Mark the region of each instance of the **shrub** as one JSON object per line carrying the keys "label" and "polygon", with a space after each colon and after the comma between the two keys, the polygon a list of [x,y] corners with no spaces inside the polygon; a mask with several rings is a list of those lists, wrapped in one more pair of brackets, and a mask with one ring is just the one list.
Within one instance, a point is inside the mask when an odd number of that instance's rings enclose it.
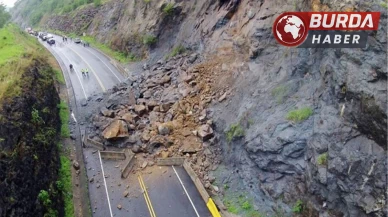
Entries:
{"label": "shrub", "polygon": [[283,85],[279,86],[275,88],[271,91],[271,95],[276,98],[277,103],[279,103],[279,104],[283,102],[288,93],[288,89],[287,86]]}
{"label": "shrub", "polygon": [[172,51],[167,57],[167,58],[169,57],[173,57],[180,54],[184,53],[186,50],[187,49],[183,46],[181,45],[177,45],[179,46],[174,47]]}
{"label": "shrub", "polygon": [[49,193],[45,190],[41,190],[38,195],[38,199],[45,207],[49,207],[51,205],[51,201],[49,195]]}
{"label": "shrub", "polygon": [[171,15],[173,12],[174,8],[174,4],[173,3],[169,3],[163,8],[163,12],[168,15]]}
{"label": "shrub", "polygon": [[318,165],[327,165],[327,163],[328,153],[326,153],[328,152],[324,153],[318,156],[317,161]]}
{"label": "shrub", "polygon": [[150,45],[148,46],[155,44],[157,42],[157,38],[155,36],[151,35],[147,35],[143,37],[143,43],[146,45]]}
{"label": "shrub", "polygon": [[252,207],[251,203],[248,201],[246,201],[242,203],[242,208],[245,210],[250,210]]}
{"label": "shrub", "polygon": [[151,0],[145,0],[143,1],[147,4],[150,3]]}
{"label": "shrub", "polygon": [[305,107],[300,109],[294,110],[293,110],[288,113],[286,118],[291,121],[298,122],[299,122],[303,121],[307,119],[313,114],[313,110],[312,109],[308,107]]}
{"label": "shrub", "polygon": [[226,133],[226,138],[228,142],[231,142],[233,139],[243,137],[245,134],[244,130],[239,123],[235,124],[232,124],[229,129]]}
{"label": "shrub", "polygon": [[296,204],[293,206],[292,211],[295,213],[301,213],[303,210],[303,202],[301,200],[297,200]]}

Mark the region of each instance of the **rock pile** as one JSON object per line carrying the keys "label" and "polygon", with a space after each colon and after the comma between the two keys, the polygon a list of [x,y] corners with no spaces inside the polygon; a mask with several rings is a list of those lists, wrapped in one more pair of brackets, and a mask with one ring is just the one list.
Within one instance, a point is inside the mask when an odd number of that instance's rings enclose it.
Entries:
{"label": "rock pile", "polygon": [[[213,146],[218,140],[215,136],[210,112],[205,108],[210,102],[218,100],[222,96],[212,92],[210,87],[212,80],[208,74],[204,72],[204,66],[198,65],[192,68],[192,64],[198,60],[198,54],[181,55],[167,61],[159,60],[155,66],[145,67],[141,75],[115,87],[107,98],[106,106],[91,116],[92,124],[89,130],[89,134],[93,139],[101,142],[106,146],[126,147],[131,148],[134,153],[141,153],[145,163],[152,165],[156,158],[163,158],[177,156],[183,156],[190,157],[190,161],[195,165],[194,169],[205,184],[210,182],[208,178],[208,171],[214,170],[220,161],[217,157],[221,151]],[[141,164],[140,168],[145,167]]]}

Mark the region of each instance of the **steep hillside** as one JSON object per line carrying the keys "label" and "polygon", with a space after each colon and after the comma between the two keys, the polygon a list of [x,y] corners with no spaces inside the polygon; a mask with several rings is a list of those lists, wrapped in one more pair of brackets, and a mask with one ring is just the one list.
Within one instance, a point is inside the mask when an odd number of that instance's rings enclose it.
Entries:
{"label": "steep hillside", "polygon": [[[196,124],[204,123],[193,117],[202,117],[203,113],[212,120],[208,123],[217,133],[211,144],[204,142],[203,147],[213,146],[222,160],[220,167],[212,168],[200,159],[191,160],[208,190],[221,197],[228,212],[243,215],[247,214],[241,204],[239,192],[252,198],[255,209],[268,215],[287,216],[382,216],[387,214],[385,208],[386,200],[387,89],[387,12],[380,1],[375,0],[342,2],[322,0],[295,1],[265,0],[211,0],[175,1],[113,0],[98,6],[89,4],[68,13],[60,14],[45,14],[40,21],[40,27],[80,35],[84,33],[89,37],[127,56],[133,55],[138,62],[125,64],[135,79],[114,90],[110,98],[117,97],[117,107],[129,99],[131,87],[139,100],[147,105],[156,101],[161,104],[170,103],[166,119],[149,114],[149,126],[145,131],[151,134],[156,132],[153,123],[160,122],[195,120]],[[286,11],[382,11],[379,31],[369,33],[368,46],[363,49],[309,49],[287,48],[279,45],[272,35],[272,24],[277,15]],[[20,15],[21,8],[15,8],[13,15],[15,21],[25,25],[29,17]],[[106,118],[93,116],[94,130],[106,123]],[[171,148],[173,155],[184,155],[175,149]],[[95,136],[106,142],[97,129]],[[213,185],[217,186],[218,192],[209,188]],[[181,54],[186,53],[198,53],[192,56]]]}
{"label": "steep hillside", "polygon": [[61,190],[57,184],[58,172],[60,165],[57,145],[60,126],[59,112],[57,106],[59,99],[54,79],[55,73],[47,61],[43,48],[27,34],[16,27],[10,25],[0,31],[0,62],[1,66],[0,73],[1,78],[0,83],[0,216],[27,216],[63,216],[63,202],[60,196]]}

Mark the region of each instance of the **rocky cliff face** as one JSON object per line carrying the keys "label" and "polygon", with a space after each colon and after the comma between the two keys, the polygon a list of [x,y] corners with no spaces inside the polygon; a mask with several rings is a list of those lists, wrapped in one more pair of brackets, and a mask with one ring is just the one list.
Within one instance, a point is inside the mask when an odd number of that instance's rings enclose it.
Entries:
{"label": "rocky cliff face", "polygon": [[[189,84],[191,80],[176,80],[180,75],[209,76],[200,78],[209,84],[210,96],[201,96],[199,106],[211,102],[206,113],[214,120],[211,124],[220,137],[214,141],[222,150],[223,163],[231,173],[227,177],[219,176],[220,183],[231,183],[233,179],[243,180],[244,186],[252,195],[258,208],[270,213],[277,213],[279,203],[286,216],[292,214],[291,208],[298,199],[304,201],[304,216],[382,216],[387,214],[383,208],[386,203],[385,191],[386,187],[387,101],[387,13],[378,1],[296,1],[262,0],[176,1],[171,13],[164,12],[167,1],[109,1],[100,8],[89,6],[68,15],[52,16],[43,20],[42,26],[67,32],[86,32],[115,49],[149,58],[145,61],[151,66],[167,54],[172,47],[180,44],[201,54],[199,59],[204,63],[202,70],[191,70],[191,61],[181,61],[165,63],[161,60],[155,68],[133,71],[133,75],[139,75],[134,88],[138,90],[137,98],[147,98],[138,102],[149,105],[148,99],[162,99],[170,96],[176,100],[180,99],[186,91],[186,84],[196,86],[198,82]],[[272,24],[277,15],[286,11],[311,11],[382,11],[381,20],[378,32],[370,32],[366,49],[302,49],[281,47],[272,37]],[[159,39],[151,48],[141,43],[142,35],[153,34]],[[300,120],[287,117],[292,110],[305,111],[309,114]],[[153,79],[168,76],[172,79],[155,86]],[[118,97],[129,89],[129,82],[124,89],[115,90],[112,97]],[[95,117],[94,122],[103,127],[105,117]],[[168,122],[175,118],[156,118],[158,122]],[[210,171],[198,169],[202,177]],[[198,116],[203,110],[200,106],[196,111]],[[201,160],[195,160],[200,166],[205,164]]]}
{"label": "rocky cliff face", "polygon": [[57,105],[59,102],[59,97],[54,85],[51,68],[43,59],[35,59],[25,71],[20,82],[23,90],[20,96],[13,98],[3,99],[0,114],[0,216],[4,217],[31,216],[31,217],[42,216],[49,211],[43,201],[38,199],[38,195],[41,190],[46,190],[51,195],[49,199],[51,202],[47,205],[62,211],[60,197],[56,197],[55,191],[58,193],[56,183],[59,165],[59,159],[57,145],[58,138],[56,136],[60,126]]}

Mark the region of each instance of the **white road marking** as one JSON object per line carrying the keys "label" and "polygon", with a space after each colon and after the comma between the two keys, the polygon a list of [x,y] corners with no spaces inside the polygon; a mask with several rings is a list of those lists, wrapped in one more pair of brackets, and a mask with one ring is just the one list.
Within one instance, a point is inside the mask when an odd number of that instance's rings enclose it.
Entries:
{"label": "white road marking", "polygon": [[[74,65],[73,64],[73,69],[79,81],[84,94],[86,100],[88,98],[86,92],[82,83],[81,79],[80,79],[76,69]],[[66,58],[69,63],[71,63],[68,57],[62,52],[62,55]]]}
{"label": "white road marking", "polygon": [[73,112],[72,111],[71,116],[75,122],[76,124],[77,122],[77,121]]}
{"label": "white road marking", "polygon": [[172,166],[173,169],[177,177],[185,192],[195,212],[197,216],[198,217],[200,217],[200,215],[199,215],[195,206],[191,199],[191,198],[188,193],[185,187],[178,174],[177,171],[176,171],[174,166]]}
{"label": "white road marking", "polygon": [[119,82],[123,82],[121,80],[113,71],[105,62],[96,55],[92,53],[92,52],[87,49],[86,49],[88,52],[100,60],[111,72],[117,79]]}
{"label": "white road marking", "polygon": [[110,212],[110,216],[113,217],[112,211],[111,207],[110,200],[107,188],[107,184],[106,183],[104,171],[101,158],[100,151],[98,151],[100,163],[102,171],[103,178],[106,192],[108,203]]}
{"label": "white road marking", "polygon": [[91,67],[91,66],[84,58],[83,59],[81,55],[70,47],[67,47],[71,50],[78,56],[80,57],[80,60],[81,58],[83,62],[88,66],[95,76],[97,80],[103,91],[104,92],[106,92],[106,88],[105,88],[97,74],[93,69],[93,67]]}

